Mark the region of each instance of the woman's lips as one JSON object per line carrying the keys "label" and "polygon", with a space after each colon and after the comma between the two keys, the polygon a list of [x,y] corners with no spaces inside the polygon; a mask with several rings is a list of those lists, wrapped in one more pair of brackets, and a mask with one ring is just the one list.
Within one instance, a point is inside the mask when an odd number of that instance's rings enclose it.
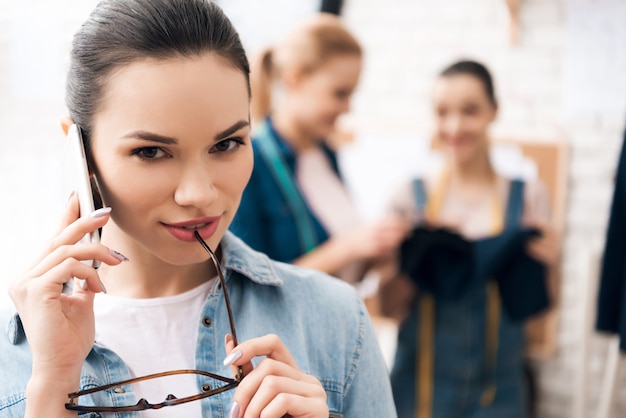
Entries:
{"label": "woman's lips", "polygon": [[203,218],[185,222],[168,224],[163,223],[163,225],[170,234],[181,241],[190,242],[195,242],[196,240],[193,232],[197,230],[203,239],[208,239],[216,232],[221,218],[219,217],[213,217],[209,218]]}

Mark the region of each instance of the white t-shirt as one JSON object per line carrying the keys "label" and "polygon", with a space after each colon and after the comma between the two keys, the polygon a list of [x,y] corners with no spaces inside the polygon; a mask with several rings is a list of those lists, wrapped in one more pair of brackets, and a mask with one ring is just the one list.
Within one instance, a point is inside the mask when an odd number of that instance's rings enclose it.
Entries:
{"label": "white t-shirt", "polygon": [[[96,324],[96,342],[110,349],[119,355],[128,367],[133,377],[140,377],[145,375],[178,369],[195,369],[196,342],[202,309],[215,280],[215,278],[193,289],[175,296],[143,299],[116,297],[100,293],[96,295],[94,305]],[[133,388],[139,399],[144,398],[151,403],[159,403],[164,401],[169,393],[179,398],[200,393],[196,380],[196,375],[178,375],[165,378],[153,379],[135,384]],[[160,409],[144,411],[141,417],[185,417],[202,416],[200,404],[198,401]]]}

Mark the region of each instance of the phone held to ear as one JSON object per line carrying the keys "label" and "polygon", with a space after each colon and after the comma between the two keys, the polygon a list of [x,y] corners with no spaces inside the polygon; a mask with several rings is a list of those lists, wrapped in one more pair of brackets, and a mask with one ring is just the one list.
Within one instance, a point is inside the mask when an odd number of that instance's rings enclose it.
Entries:
{"label": "phone held to ear", "polygon": [[[89,216],[94,210],[98,209],[101,201],[96,179],[93,174],[90,175],[82,136],[80,128],[76,125],[72,124],[68,131],[62,162],[63,190],[65,196],[69,196],[73,192],[77,195],[79,203],[81,217]],[[82,237],[81,242],[86,243],[98,243],[100,240],[100,234],[98,229]],[[96,268],[99,266],[94,260],[88,260],[83,262]],[[98,193],[97,198],[94,193]]]}

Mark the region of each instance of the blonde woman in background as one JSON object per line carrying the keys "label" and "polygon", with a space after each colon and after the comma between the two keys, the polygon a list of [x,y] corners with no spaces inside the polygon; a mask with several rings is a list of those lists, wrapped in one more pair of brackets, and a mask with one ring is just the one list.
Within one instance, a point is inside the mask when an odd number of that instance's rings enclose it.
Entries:
{"label": "blonde woman in background", "polygon": [[253,118],[258,124],[253,134],[255,155],[254,170],[231,229],[249,245],[277,260],[312,268],[335,275],[353,283],[361,279],[366,271],[378,260],[393,254],[407,230],[404,222],[393,216],[372,224],[365,224],[360,221],[358,212],[343,184],[335,151],[329,145],[329,139],[336,131],[338,117],[350,110],[350,100],[359,80],[363,61],[361,45],[335,15],[321,14],[299,27],[281,43],[263,52],[251,69]]}

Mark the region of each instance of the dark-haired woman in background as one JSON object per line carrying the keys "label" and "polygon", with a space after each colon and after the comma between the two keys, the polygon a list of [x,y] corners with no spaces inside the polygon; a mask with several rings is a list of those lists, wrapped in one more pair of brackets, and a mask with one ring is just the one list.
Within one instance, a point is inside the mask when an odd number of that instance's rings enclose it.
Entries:
{"label": "dark-haired woman in background", "polygon": [[[460,61],[446,68],[437,79],[433,96],[437,141],[444,155],[445,163],[440,171],[406,183],[393,196],[391,210],[405,216],[417,226],[413,236],[403,247],[401,266],[385,278],[381,291],[382,312],[401,320],[395,363],[392,372],[392,385],[399,418],[466,417],[521,418],[525,416],[525,402],[523,372],[524,334],[522,318],[545,308],[547,301],[544,267],[555,264],[558,252],[553,230],[549,226],[549,203],[545,188],[540,182],[511,180],[496,173],[490,160],[489,128],[496,117],[498,108],[492,78],[487,68],[478,62]],[[506,270],[513,259],[534,275],[521,278],[535,283],[538,301],[525,304],[525,295],[512,288],[516,274],[525,272]],[[523,235],[532,228],[535,235]],[[421,256],[423,260],[419,265],[415,260]]]}
{"label": "dark-haired woman in background", "polygon": [[[321,273],[276,263],[248,247],[228,231],[253,166],[249,113],[249,65],[238,35],[220,9],[209,0],[114,0],[101,2],[74,37],[66,95],[69,117],[63,124],[66,132],[73,122],[83,133],[90,171],[100,186],[104,208],[79,217],[77,197],[70,198],[60,228],[43,255],[10,288],[17,312],[3,318],[7,334],[0,338],[0,417],[75,417],[79,411],[92,417],[114,412],[119,417],[160,416],[211,417],[390,417],[395,415],[387,373],[365,306],[351,287]],[[82,236],[99,228],[103,231],[100,244],[80,244]],[[80,261],[102,261],[98,270]]]}

